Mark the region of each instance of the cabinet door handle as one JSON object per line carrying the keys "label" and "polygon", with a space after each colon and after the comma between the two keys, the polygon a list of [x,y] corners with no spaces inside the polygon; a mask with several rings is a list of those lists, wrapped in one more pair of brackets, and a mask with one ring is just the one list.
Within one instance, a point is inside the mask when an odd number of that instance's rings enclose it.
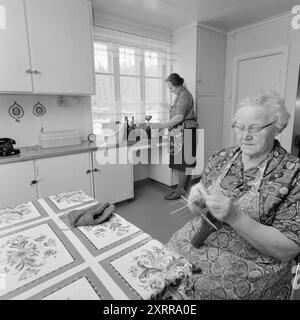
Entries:
{"label": "cabinet door handle", "polygon": [[33,72],[32,70],[32,73],[37,75],[40,74],[41,74],[38,70],[34,70]]}
{"label": "cabinet door handle", "polygon": [[89,169],[89,170],[86,171],[86,174],[89,174],[93,171]]}
{"label": "cabinet door handle", "polygon": [[30,185],[34,185],[38,183],[38,181],[36,180],[32,180],[30,184]]}
{"label": "cabinet door handle", "polygon": [[96,168],[92,171],[96,172],[100,172],[101,171],[97,168]]}
{"label": "cabinet door handle", "polygon": [[32,74],[34,72],[32,70],[28,69],[24,72],[27,74]]}

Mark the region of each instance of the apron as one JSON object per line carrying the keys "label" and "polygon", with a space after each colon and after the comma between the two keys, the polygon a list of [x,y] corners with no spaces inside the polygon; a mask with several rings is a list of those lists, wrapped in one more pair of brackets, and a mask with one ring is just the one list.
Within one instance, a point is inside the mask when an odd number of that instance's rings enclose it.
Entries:
{"label": "apron", "polygon": [[183,145],[183,126],[181,125],[179,125],[169,130],[169,141],[170,139],[169,148],[169,154],[174,156],[180,152],[181,152]]}
{"label": "apron", "polygon": [[184,140],[184,129],[197,129],[198,125],[196,119],[184,119],[182,123],[174,127],[169,130],[169,140],[170,138],[169,151],[170,155],[175,155],[182,151],[183,144]]}
{"label": "apron", "polygon": [[[240,195],[236,195],[236,194],[232,192],[231,195],[234,200],[235,204],[241,212],[250,216],[259,222],[259,198],[260,196],[259,189],[261,185],[263,177],[268,162],[269,156],[258,166],[259,172],[251,183],[251,189],[244,192]],[[241,152],[237,152],[237,153],[226,166],[222,173],[219,175],[207,189],[209,193],[220,193],[224,195],[223,188],[222,190],[221,183],[229,171],[231,167],[238,157]],[[228,192],[228,190],[225,191]]]}

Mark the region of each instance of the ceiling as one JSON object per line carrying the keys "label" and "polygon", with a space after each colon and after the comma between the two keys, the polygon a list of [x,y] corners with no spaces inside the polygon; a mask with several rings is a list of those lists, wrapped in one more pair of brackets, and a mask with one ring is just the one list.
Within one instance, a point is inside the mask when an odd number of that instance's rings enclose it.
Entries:
{"label": "ceiling", "polygon": [[265,19],[285,13],[290,12],[293,6],[300,3],[300,0],[92,0],[93,4],[94,14],[112,19],[118,19],[141,25],[144,27],[158,28],[166,32],[171,32],[196,22],[227,31]]}

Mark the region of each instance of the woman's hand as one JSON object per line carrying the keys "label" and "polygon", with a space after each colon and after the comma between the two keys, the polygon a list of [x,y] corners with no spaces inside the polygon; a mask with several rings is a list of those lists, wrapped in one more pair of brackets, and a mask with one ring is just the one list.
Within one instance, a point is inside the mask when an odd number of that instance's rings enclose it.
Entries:
{"label": "woman's hand", "polygon": [[211,213],[215,218],[221,221],[223,221],[231,225],[232,224],[242,215],[234,203],[232,198],[230,197],[219,194],[214,194],[212,195],[206,195],[205,200],[205,202]]}
{"label": "woman's hand", "polygon": [[198,184],[197,184],[192,187],[188,198],[189,204],[188,206],[190,211],[194,214],[198,212],[194,206],[198,207],[199,209],[203,209],[205,206],[205,201],[203,195],[200,191],[198,187]]}

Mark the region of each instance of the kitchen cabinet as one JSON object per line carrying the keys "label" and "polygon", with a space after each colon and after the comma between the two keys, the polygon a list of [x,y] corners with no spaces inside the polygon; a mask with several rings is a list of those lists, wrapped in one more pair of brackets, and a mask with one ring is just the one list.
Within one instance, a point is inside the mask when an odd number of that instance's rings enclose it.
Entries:
{"label": "kitchen cabinet", "polygon": [[4,28],[0,30],[0,77],[0,91],[5,92],[31,92],[32,89],[31,75],[26,71],[31,69],[30,62],[26,26],[24,11],[24,2],[19,0],[0,0],[0,4],[5,13],[6,21]]}
{"label": "kitchen cabinet", "polygon": [[[133,169],[133,164],[98,164],[97,157],[97,152],[92,153],[93,166],[92,171],[93,169],[94,195],[95,199],[101,202],[109,202],[114,203],[129,199],[134,197]],[[113,153],[115,151],[109,150]]]}
{"label": "kitchen cabinet", "polygon": [[38,181],[37,185],[38,197],[42,198],[59,193],[75,190],[81,190],[93,197],[92,186],[92,173],[91,168],[90,153],[82,153],[80,154],[75,154],[35,160],[35,166],[37,181]]}
{"label": "kitchen cabinet", "polygon": [[98,164],[96,158],[96,152],[84,152],[86,153],[73,154],[13,163],[0,165],[0,188],[1,192],[0,201],[0,208],[49,196],[74,190],[82,190],[87,194],[102,202],[109,202],[114,203],[133,198],[134,197],[133,168],[132,164]]}
{"label": "kitchen cabinet", "polygon": [[34,161],[26,161],[24,162],[6,164],[0,165],[0,188],[1,192],[0,199],[0,208],[11,206],[37,199],[37,191],[35,181],[36,181],[36,177],[34,169]]}
{"label": "kitchen cabinet", "polygon": [[93,45],[92,32],[91,3],[86,0],[0,0],[0,4],[7,10],[7,28],[0,31],[0,46],[1,50],[0,63],[1,70],[0,79],[0,92],[23,92],[43,94],[64,94],[79,95],[94,94],[95,90],[94,77]]}
{"label": "kitchen cabinet", "polygon": [[169,157],[168,146],[164,146],[160,147],[156,147],[151,149],[151,164],[149,164],[149,178],[167,185],[169,186],[173,186],[178,184],[178,177],[177,173],[173,170],[169,168]]}
{"label": "kitchen cabinet", "polygon": [[162,183],[168,186],[174,186],[178,184],[178,176],[176,172],[172,169],[169,168],[169,165],[163,164],[159,165],[150,165],[149,172],[149,177],[154,180]]}

